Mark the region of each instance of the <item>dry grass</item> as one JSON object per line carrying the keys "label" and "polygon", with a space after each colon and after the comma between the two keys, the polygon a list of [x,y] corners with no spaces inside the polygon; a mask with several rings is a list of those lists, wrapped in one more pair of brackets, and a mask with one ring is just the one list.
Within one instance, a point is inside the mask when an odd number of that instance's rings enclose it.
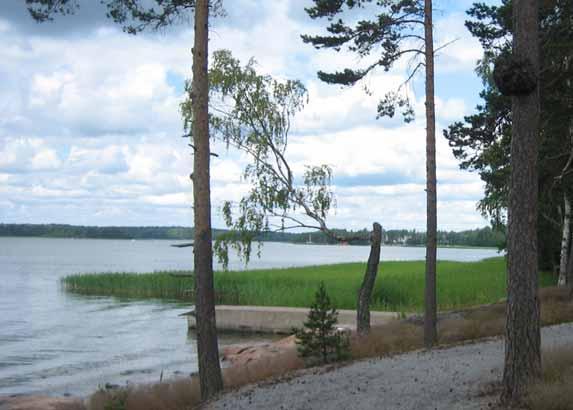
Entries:
{"label": "dry grass", "polygon": [[[199,384],[196,378],[192,378],[157,384],[141,386],[118,390],[97,392],[89,400],[88,410],[137,410],[141,409],[160,410],[182,410],[195,408],[200,402]],[[503,334],[505,325],[505,303],[500,303],[459,311],[441,313],[439,323],[439,344],[443,346],[471,341]],[[351,353],[353,359],[385,356],[419,349],[423,347],[423,331],[420,320],[407,319],[372,328],[368,336],[351,336]],[[547,410],[573,410],[573,391],[570,387],[573,379],[573,349],[544,354],[544,383],[534,386],[531,401],[532,409]],[[297,356],[296,347],[282,349],[277,353],[264,355],[258,359],[249,361],[244,366],[233,366],[222,370],[225,387],[231,389],[283,376],[290,372],[304,368],[304,361]],[[566,289],[547,288],[540,291],[542,325],[547,325],[573,321],[573,304]],[[555,398],[549,401],[549,395]]]}
{"label": "dry grass", "polygon": [[157,410],[185,410],[195,408],[200,402],[200,393],[199,384],[196,378],[190,378],[188,379],[180,379],[161,383],[153,384],[140,385],[136,387],[131,387],[108,390],[100,390],[91,396],[88,403],[89,410],[138,410],[142,409]]}
{"label": "dry grass", "polygon": [[351,353],[353,358],[357,359],[371,357],[379,357],[418,349],[423,346],[423,335],[421,327],[414,324],[402,322],[393,322],[383,326],[373,327],[368,335],[363,336],[355,335],[351,338]]}
{"label": "dry grass", "polygon": [[547,352],[544,352],[542,360],[543,366],[543,380],[539,383],[533,386],[528,397],[528,404],[532,410],[573,410],[573,346],[562,348]]}
{"label": "dry grass", "polygon": [[[441,313],[438,325],[439,344],[443,346],[502,335],[505,328],[505,301],[493,304],[465,310]],[[351,341],[352,356],[356,359],[370,357],[376,357],[405,352],[418,349],[423,347],[423,335],[422,322],[420,318],[414,318],[373,328],[368,336],[360,337],[355,335]],[[541,289],[539,295],[541,306],[541,320],[543,325],[549,325],[573,321],[573,305],[567,289],[553,287]]]}
{"label": "dry grass", "polygon": [[74,402],[58,404],[55,407],[56,410],[86,410],[86,408],[83,402],[79,401],[74,401]]}
{"label": "dry grass", "polygon": [[[186,379],[178,379],[161,383],[135,386],[108,390],[99,390],[90,397],[87,406],[88,410],[188,410],[196,408],[200,403],[200,388],[197,376]],[[304,363],[298,356],[295,347],[291,349],[286,349],[274,355],[266,355],[257,360],[253,360],[242,366],[223,368],[223,378],[226,389],[231,389],[273,378],[283,375],[291,371],[304,368]]]}
{"label": "dry grass", "polygon": [[235,366],[223,369],[223,377],[225,388],[237,388],[249,384],[260,382],[264,380],[280,376],[292,371],[304,368],[305,364],[303,360],[299,357],[295,345],[290,348],[288,348],[278,353],[270,355],[266,355],[257,360],[250,361],[243,366]]}

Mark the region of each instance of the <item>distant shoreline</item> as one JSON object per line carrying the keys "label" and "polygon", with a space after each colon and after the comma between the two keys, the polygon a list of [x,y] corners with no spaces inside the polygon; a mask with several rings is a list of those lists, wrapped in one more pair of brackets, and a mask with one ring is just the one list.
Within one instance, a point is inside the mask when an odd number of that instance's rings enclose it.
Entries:
{"label": "distant shoreline", "polygon": [[[44,239],[60,239],[83,240],[108,240],[131,241],[164,241],[168,242],[179,241],[188,241],[194,238],[186,239],[149,238],[140,238],[136,239],[126,238],[112,238],[90,237],[66,237],[44,236],[32,236],[0,235],[0,238]],[[349,244],[345,245],[326,243],[310,243],[273,240],[261,240],[262,243],[281,243],[300,246],[312,245],[313,246],[370,246],[367,244],[360,243],[358,244]],[[455,245],[442,245],[438,244],[437,249],[493,249],[498,250],[498,246],[487,246]],[[392,244],[388,243],[380,245],[383,247],[389,247],[425,248],[425,245]]]}
{"label": "distant shoreline", "polygon": [[[191,241],[194,236],[194,228],[178,226],[85,226],[61,224],[10,224],[0,223],[0,237],[49,238],[61,239],[65,238],[74,239],[169,240],[173,241],[182,240]],[[451,231],[438,231],[438,247],[465,248],[497,248],[504,240],[503,232],[495,231],[488,227],[476,229],[457,232]],[[262,232],[256,240],[263,242],[273,242],[316,245],[325,244],[338,244],[334,239],[320,231],[302,232]],[[397,229],[383,230],[383,246],[393,246],[424,247],[426,240],[426,234],[415,230]],[[351,241],[347,245],[369,245],[370,232],[366,229],[356,231],[341,229],[332,229],[338,237],[358,237],[363,239]],[[230,232],[224,229],[213,229],[212,233],[214,240]]]}

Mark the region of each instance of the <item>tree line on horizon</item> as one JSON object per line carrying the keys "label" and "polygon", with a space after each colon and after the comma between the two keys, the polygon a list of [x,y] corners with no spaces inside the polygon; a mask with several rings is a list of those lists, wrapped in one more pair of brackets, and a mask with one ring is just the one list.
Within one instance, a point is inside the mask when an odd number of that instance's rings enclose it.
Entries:
{"label": "tree line on horizon", "polygon": [[[191,227],[169,226],[88,226],[61,224],[0,224],[0,237],[32,237],[55,238],[143,240],[150,239],[173,240],[193,240],[195,230]],[[487,226],[482,228],[460,231],[437,231],[438,246],[496,247],[501,249],[505,242],[505,233]],[[300,244],[337,244],[341,242],[320,231],[298,232],[262,232],[256,239],[265,242],[282,242]],[[426,233],[412,229],[382,229],[382,244],[389,245],[424,246],[426,241]],[[369,245],[367,229],[360,230],[332,229],[339,237],[364,238],[351,240],[348,244],[353,245]],[[213,229],[213,238],[230,232],[225,229]]]}

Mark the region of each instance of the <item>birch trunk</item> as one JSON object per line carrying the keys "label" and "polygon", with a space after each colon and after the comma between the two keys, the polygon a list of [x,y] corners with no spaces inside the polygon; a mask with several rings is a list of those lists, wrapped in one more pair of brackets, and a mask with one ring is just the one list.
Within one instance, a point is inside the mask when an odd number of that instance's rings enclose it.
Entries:
{"label": "birch trunk", "polygon": [[558,285],[560,287],[568,285],[567,270],[568,261],[569,253],[569,249],[571,238],[571,203],[569,197],[565,192],[564,197],[564,214],[563,223],[562,238],[560,256],[560,263]]}

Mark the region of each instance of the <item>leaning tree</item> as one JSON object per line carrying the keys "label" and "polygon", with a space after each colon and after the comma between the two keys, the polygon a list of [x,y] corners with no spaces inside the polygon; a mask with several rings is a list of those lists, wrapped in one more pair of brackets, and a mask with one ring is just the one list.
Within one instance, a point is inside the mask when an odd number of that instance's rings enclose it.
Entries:
{"label": "leaning tree", "polygon": [[[233,248],[248,261],[252,251],[253,243],[262,232],[298,229],[316,229],[336,241],[365,240],[364,236],[349,237],[329,228],[326,221],[328,213],[335,201],[330,185],[333,170],[328,165],[306,166],[298,180],[286,153],[292,117],[305,106],[307,91],[301,82],[288,80],[282,82],[256,72],[253,58],[244,66],[225,49],[214,53],[212,66],[209,71],[210,89],[212,93],[210,123],[213,137],[247,154],[250,160],[243,173],[244,179],[251,184],[249,191],[236,205],[227,200],[222,207],[224,219],[231,231],[216,238],[215,249],[225,267],[228,262],[228,249]],[[370,254],[362,286],[359,291],[357,306],[357,329],[360,334],[367,333],[370,327],[370,315],[369,306],[380,261],[381,225],[374,223]],[[182,106],[183,115],[192,125],[194,116],[190,97]]]}
{"label": "leaning tree", "polygon": [[[424,336],[425,347],[430,347],[437,341],[436,255],[437,257],[437,218],[435,130],[434,77],[434,44],[433,37],[432,0],[384,0],[380,1],[366,0],[314,0],[314,6],[305,9],[307,13],[312,19],[326,18],[329,23],[327,27],[328,35],[303,35],[302,40],[318,49],[328,48],[339,51],[345,46],[349,51],[355,53],[362,59],[370,60],[369,64],[361,68],[349,68],[333,73],[318,71],[318,78],[327,83],[351,86],[359,82],[375,69],[390,70],[396,62],[404,56],[423,57],[422,61],[418,61],[409,74],[405,84],[411,80],[421,68],[425,67],[426,121],[426,188],[427,210],[426,272]],[[413,120],[413,111],[408,98],[401,87],[383,96],[378,106],[378,117],[393,117],[397,109],[401,109],[406,122]],[[353,24],[344,21],[340,16],[361,8],[372,14],[370,19],[360,20]]]}

